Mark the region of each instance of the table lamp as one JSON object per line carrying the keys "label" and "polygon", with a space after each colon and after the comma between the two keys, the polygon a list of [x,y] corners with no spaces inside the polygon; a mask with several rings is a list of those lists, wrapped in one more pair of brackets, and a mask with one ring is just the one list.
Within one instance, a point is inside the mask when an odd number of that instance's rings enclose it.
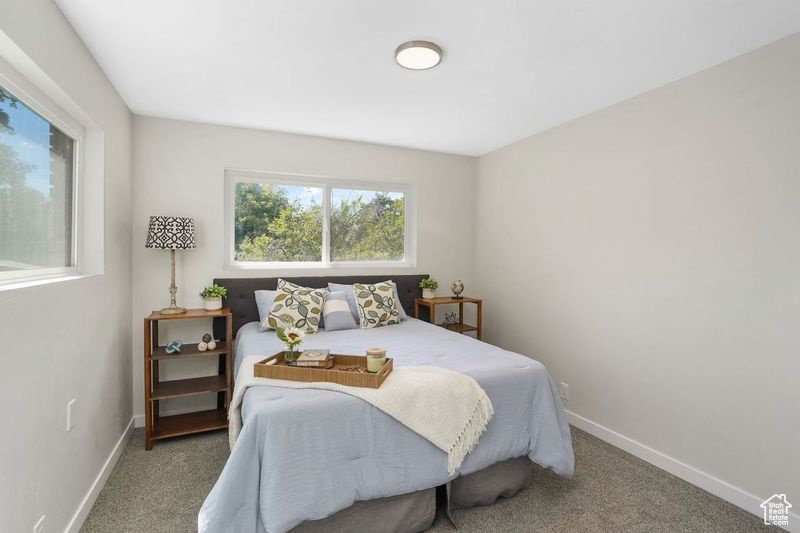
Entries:
{"label": "table lamp", "polygon": [[150,216],[149,225],[145,247],[159,249],[169,249],[171,253],[171,284],[169,288],[170,298],[170,306],[160,310],[160,314],[178,314],[186,312],[186,308],[178,307],[176,303],[177,287],[175,283],[175,249],[192,249],[196,247],[194,229],[194,222],[192,218],[164,216]]}

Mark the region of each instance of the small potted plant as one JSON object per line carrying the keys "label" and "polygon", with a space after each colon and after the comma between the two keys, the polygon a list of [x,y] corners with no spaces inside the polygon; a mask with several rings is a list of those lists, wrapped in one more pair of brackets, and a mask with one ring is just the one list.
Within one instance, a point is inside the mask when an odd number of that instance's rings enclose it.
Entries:
{"label": "small potted plant", "polygon": [[222,308],[222,298],[226,296],[227,292],[227,289],[216,284],[212,284],[211,286],[208,286],[203,289],[200,294],[204,301],[206,310],[217,310]]}
{"label": "small potted plant", "polygon": [[422,279],[419,284],[419,287],[423,289],[423,298],[430,299],[435,297],[435,292],[438,287],[438,283],[435,279],[428,277],[429,278]]}

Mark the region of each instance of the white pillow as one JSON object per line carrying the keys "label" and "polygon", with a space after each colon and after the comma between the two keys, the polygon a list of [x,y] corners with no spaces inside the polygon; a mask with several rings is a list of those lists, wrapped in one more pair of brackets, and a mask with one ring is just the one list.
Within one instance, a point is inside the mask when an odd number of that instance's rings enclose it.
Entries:
{"label": "white pillow", "polygon": [[396,292],[391,280],[374,284],[354,284],[353,288],[359,312],[361,329],[368,329],[400,323],[400,315],[397,307]]}
{"label": "white pillow", "polygon": [[259,331],[268,331],[269,327],[265,320],[272,308],[277,291],[275,290],[258,290],[254,292],[259,315]]}
{"label": "white pillow", "polygon": [[266,318],[267,327],[274,329],[278,327],[296,327],[305,329],[306,333],[312,334],[318,331],[324,303],[329,293],[326,289],[314,289],[300,286],[279,278],[277,292],[270,312]]}
{"label": "white pillow", "polygon": [[[360,322],[360,317],[354,291],[352,285],[329,283],[328,288],[329,291],[341,291],[345,293],[352,316],[357,324]],[[408,317],[402,305],[397,289],[396,283],[390,280],[387,281],[393,285],[394,291],[394,297],[397,303],[397,309],[399,313],[401,322],[407,320]]]}

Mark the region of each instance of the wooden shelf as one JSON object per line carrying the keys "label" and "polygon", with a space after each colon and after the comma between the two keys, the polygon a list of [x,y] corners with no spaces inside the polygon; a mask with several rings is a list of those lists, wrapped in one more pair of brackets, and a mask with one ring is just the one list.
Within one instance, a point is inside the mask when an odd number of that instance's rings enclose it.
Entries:
{"label": "wooden shelf", "polygon": [[[227,427],[227,410],[230,405],[233,391],[233,375],[232,363],[234,346],[232,333],[233,317],[229,308],[223,308],[218,310],[190,309],[185,313],[174,315],[163,315],[156,311],[144,318],[144,392],[145,414],[145,450],[151,450],[154,441],[174,436],[193,434]],[[159,327],[161,322],[182,321],[194,319],[218,322],[225,321],[225,331],[213,350],[200,351],[197,343],[184,344],[177,354],[167,354],[165,345],[160,345]],[[184,379],[159,381],[159,365],[169,360],[209,356],[216,359],[217,375],[188,376]],[[200,394],[213,394],[216,398],[216,409],[161,417],[160,413],[164,401],[174,398],[185,397]]]}
{"label": "wooden shelf", "polygon": [[214,410],[202,411],[170,416],[161,417],[156,420],[153,427],[152,436],[153,440],[161,439],[181,435],[185,435],[217,429],[222,429],[228,427],[227,413],[226,409],[216,409]]}
{"label": "wooden shelf", "polygon": [[230,312],[230,308],[223,308],[218,310],[210,311],[203,309],[188,309],[185,313],[164,315],[158,311],[154,311],[144,319],[148,321],[171,320],[178,320],[203,318],[226,317]]}
{"label": "wooden shelf", "polygon": [[213,350],[200,351],[198,348],[198,343],[183,344],[180,353],[170,354],[166,352],[166,346],[157,346],[151,357],[152,360],[161,360],[178,359],[192,357],[212,355],[217,355],[227,353],[227,345],[226,341],[218,341],[215,349]]}
{"label": "wooden shelf", "polygon": [[440,297],[436,297],[427,299],[425,298],[419,298],[420,302],[426,304],[449,304],[478,303],[483,300],[465,296],[460,298],[456,298],[451,296],[444,296]]}
{"label": "wooden shelf", "polygon": [[225,374],[211,376],[185,379],[156,382],[153,385],[153,389],[150,397],[151,401],[177,397],[193,395],[202,393],[223,391],[227,390],[227,379]]}
{"label": "wooden shelf", "polygon": [[466,332],[477,331],[478,329],[477,327],[472,325],[460,323],[454,324],[440,324],[440,326],[451,331],[462,333]]}
{"label": "wooden shelf", "polygon": [[[436,306],[458,304],[458,323],[452,324],[438,324],[451,331],[460,333],[475,332],[478,340],[482,340],[482,300],[465,296],[460,298],[448,296],[427,299],[421,298],[416,298],[414,308],[415,318],[420,319],[420,307],[427,307],[427,319],[431,324],[435,323],[436,317]],[[476,308],[476,325],[464,324],[464,304],[473,304]]]}

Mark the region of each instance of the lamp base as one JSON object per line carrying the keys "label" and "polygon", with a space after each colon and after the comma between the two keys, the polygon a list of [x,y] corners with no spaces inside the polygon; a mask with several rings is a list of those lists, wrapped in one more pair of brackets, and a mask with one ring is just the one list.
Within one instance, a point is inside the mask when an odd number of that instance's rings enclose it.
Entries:
{"label": "lamp base", "polygon": [[185,313],[187,311],[186,308],[178,307],[168,307],[160,310],[159,313],[163,315],[172,315]]}

